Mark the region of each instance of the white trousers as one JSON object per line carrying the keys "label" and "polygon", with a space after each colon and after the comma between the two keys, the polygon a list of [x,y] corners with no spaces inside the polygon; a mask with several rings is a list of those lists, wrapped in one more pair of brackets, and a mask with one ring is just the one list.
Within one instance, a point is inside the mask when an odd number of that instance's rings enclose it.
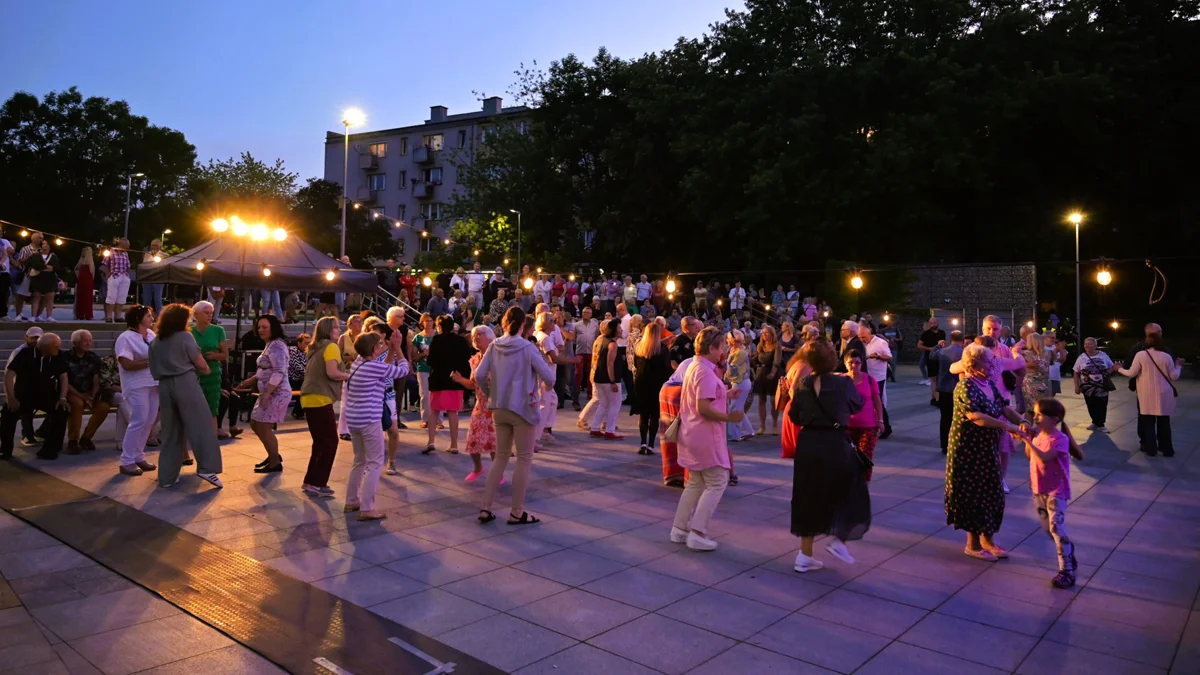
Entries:
{"label": "white trousers", "polygon": [[130,285],[130,279],[126,274],[121,276],[111,277],[107,280],[107,291],[105,303],[111,305],[124,305],[128,296]]}
{"label": "white trousers", "polygon": [[[752,383],[749,378],[745,378],[729,392],[727,412],[739,411],[744,409],[745,402],[752,390]],[[727,438],[731,440],[740,438],[754,434],[754,428],[747,414],[740,423],[727,423]]]}
{"label": "white trousers", "polygon": [[611,384],[598,383],[594,384],[594,395],[598,402],[597,409],[592,418],[590,431],[600,431],[601,424],[605,424],[605,430],[609,433],[615,433],[617,418],[621,409],[622,400],[620,391],[613,392]]}
{"label": "white trousers", "polygon": [[159,404],[159,392],[157,387],[142,387],[122,392],[123,398],[122,406],[128,410],[128,423],[121,445],[121,464],[126,466],[145,460],[145,447],[158,414]]}

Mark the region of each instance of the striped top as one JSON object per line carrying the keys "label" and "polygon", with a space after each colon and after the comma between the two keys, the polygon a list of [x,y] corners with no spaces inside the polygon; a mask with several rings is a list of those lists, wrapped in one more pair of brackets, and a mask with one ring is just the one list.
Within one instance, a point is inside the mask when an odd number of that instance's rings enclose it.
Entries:
{"label": "striped top", "polygon": [[382,417],[385,389],[390,386],[393,380],[406,377],[410,371],[407,360],[402,360],[395,364],[390,364],[374,360],[366,361],[359,357],[350,367],[350,376],[347,382],[345,403],[343,407],[348,429],[359,430],[373,427],[378,428]]}

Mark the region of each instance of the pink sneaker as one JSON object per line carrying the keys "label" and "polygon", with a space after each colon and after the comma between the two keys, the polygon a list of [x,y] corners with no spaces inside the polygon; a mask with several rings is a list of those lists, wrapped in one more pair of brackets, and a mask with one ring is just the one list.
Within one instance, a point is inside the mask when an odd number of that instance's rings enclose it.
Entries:
{"label": "pink sneaker", "polygon": [[507,482],[506,478],[503,475],[499,483],[499,485],[505,485]]}
{"label": "pink sneaker", "polygon": [[477,472],[474,471],[468,474],[465,481],[469,483],[474,482],[485,474],[482,470]]}

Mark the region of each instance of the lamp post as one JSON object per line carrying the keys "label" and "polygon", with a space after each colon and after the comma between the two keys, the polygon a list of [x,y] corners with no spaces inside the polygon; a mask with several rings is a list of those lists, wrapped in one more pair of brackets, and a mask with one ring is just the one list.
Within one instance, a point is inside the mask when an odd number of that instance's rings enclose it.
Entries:
{"label": "lamp post", "polygon": [[160,242],[165,248],[166,239],[166,235],[170,234],[174,231],[168,228],[163,230],[160,238]]}
{"label": "lamp post", "polygon": [[1083,334],[1082,328],[1081,311],[1080,250],[1080,226],[1084,218],[1083,214],[1077,211],[1073,211],[1067,216],[1067,220],[1075,227],[1075,270],[1076,282],[1075,286],[1076,304],[1076,324],[1077,342]]}
{"label": "lamp post", "polygon": [[344,111],[342,123],[345,127],[344,140],[344,168],[343,191],[341,209],[341,226],[339,258],[346,256],[346,242],[348,187],[348,159],[350,126],[361,126],[365,121],[365,115],[359,108],[350,108]]}
{"label": "lamp post", "polygon": [[518,270],[522,269],[521,260],[521,244],[522,246],[521,237],[521,211],[514,209],[510,209],[510,211],[518,216],[518,249],[517,268]]}
{"label": "lamp post", "polygon": [[135,177],[144,177],[144,173],[139,172],[127,176],[127,197],[125,213],[123,238],[128,239],[129,221],[130,216],[132,179]]}

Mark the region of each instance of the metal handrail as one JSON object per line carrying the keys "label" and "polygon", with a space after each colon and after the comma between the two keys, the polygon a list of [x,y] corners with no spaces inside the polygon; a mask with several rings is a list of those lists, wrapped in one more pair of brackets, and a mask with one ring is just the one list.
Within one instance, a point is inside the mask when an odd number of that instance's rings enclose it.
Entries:
{"label": "metal handrail", "polygon": [[420,317],[420,311],[415,307],[405,302],[382,287],[377,287],[376,292],[364,299],[367,303],[369,309],[384,318],[388,309],[392,307],[401,307],[405,309],[405,324],[414,329],[419,329],[418,321],[414,317]]}

